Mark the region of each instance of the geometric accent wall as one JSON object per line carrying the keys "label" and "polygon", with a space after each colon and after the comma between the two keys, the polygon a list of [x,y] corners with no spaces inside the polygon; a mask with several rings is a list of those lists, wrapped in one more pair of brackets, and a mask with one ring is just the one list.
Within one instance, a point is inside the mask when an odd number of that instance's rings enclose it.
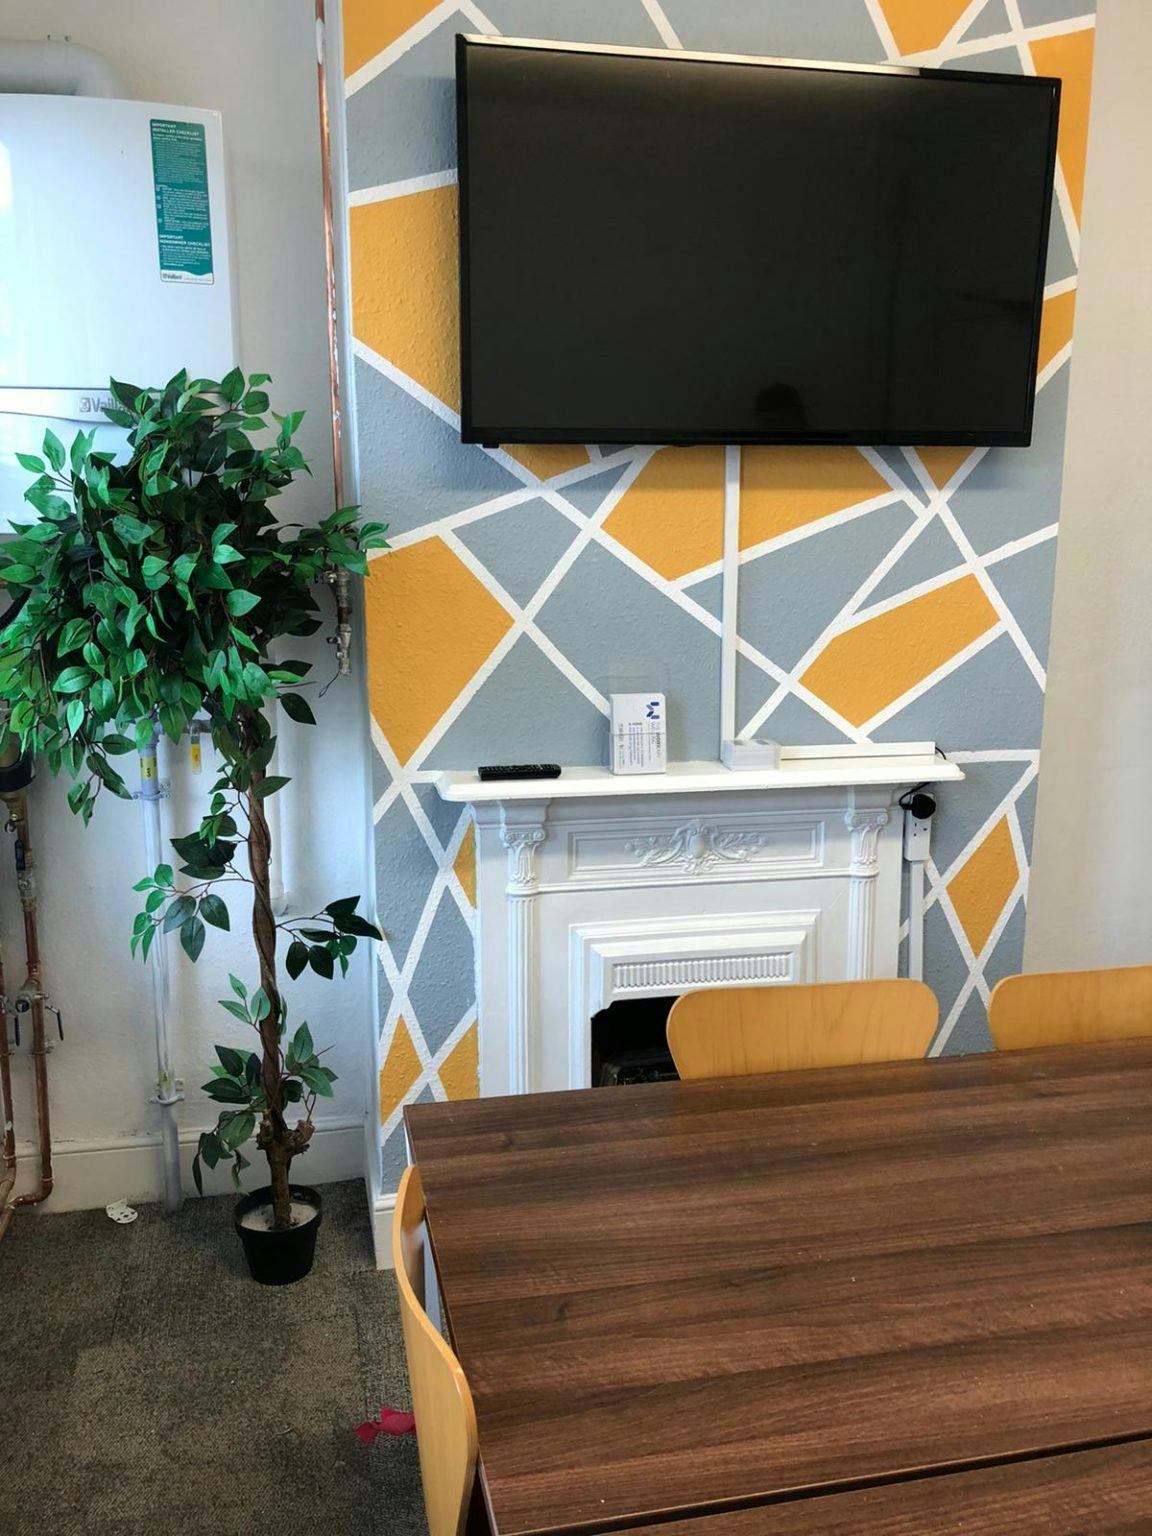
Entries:
{"label": "geometric accent wall", "polygon": [[744,448],[741,457],[740,617],[736,706],[741,734],[763,733],[792,744],[932,739],[964,767],[967,781],[941,794],[928,880],[924,973],[942,1005],[937,1053],[989,1048],[985,1004],[994,981],[1021,965],[1080,239],[1094,18],[1081,0],[533,0],[444,0],[343,0],[349,247],[360,497],[369,513],[390,523],[392,549],[373,560],[366,589],[381,950],[381,1109],[384,1188],[404,1162],[399,1116],[405,1101],[475,1094],[477,1048],[473,973],[474,845],[466,811],[440,802],[430,782],[437,771],[496,760],[603,761],[608,692],[624,684],[666,688],[673,758],[718,756],[723,449],[462,446],[458,433],[453,39],[458,31],[867,62],[905,61],[991,71],[1061,75],[1064,87],[1034,436],[1031,449]]}

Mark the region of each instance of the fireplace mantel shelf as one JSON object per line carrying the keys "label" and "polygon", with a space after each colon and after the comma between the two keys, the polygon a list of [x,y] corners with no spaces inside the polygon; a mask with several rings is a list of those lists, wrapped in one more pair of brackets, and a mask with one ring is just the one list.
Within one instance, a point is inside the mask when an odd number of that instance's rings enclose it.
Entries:
{"label": "fireplace mantel shelf", "polygon": [[672,763],[664,774],[615,775],[604,767],[566,767],[558,779],[480,781],[474,772],[460,771],[441,772],[434,783],[445,801],[478,804],[505,802],[552,801],[586,798],[659,796],[702,793],[889,786],[960,781],[965,776],[959,766],[937,755],[932,743],[902,743],[873,747],[783,747],[780,765],[776,770],[733,771],[714,761]]}

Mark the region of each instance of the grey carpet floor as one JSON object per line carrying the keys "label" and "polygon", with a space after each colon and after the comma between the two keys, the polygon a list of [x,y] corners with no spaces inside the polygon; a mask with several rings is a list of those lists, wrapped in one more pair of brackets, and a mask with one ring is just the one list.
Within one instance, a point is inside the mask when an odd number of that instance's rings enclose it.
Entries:
{"label": "grey carpet floor", "polygon": [[231,1199],[191,1199],[174,1219],[145,1204],[133,1225],[117,1226],[102,1211],[61,1214],[18,1213],[0,1247],[0,1531],[5,1536],[366,1536],[425,1536],[414,1438],[381,1438],[367,1448],[355,1437],[355,1426],[385,1403],[407,1408],[409,1401],[393,1277],[374,1271],[364,1186],[348,1182],[324,1187],[324,1219],[314,1273],[294,1287],[265,1288],[250,1281],[231,1224]]}

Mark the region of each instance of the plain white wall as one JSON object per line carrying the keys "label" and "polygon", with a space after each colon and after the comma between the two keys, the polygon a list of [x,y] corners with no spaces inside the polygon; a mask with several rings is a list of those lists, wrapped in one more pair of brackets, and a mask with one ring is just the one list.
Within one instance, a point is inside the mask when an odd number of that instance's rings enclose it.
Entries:
{"label": "plain white wall", "polygon": [[[3,0],[0,37],[66,38],[106,54],[135,98],[221,110],[230,170],[243,366],[273,374],[273,406],[309,411],[298,438],[316,477],[292,493],[294,517],[321,516],[333,506],[313,0]],[[64,786],[43,779],[34,786],[31,817],[40,875],[42,942],[47,990],[63,1011],[67,1038],[50,1055],[53,1130],[59,1153],[60,1190],[49,1209],[119,1194],[143,1197],[158,1186],[139,1187],[139,1169],[155,1167],[152,1154],[118,1155],[155,1133],[154,1073],[146,972],[126,950],[135,903],[129,887],[144,870],[138,808],[106,798],[86,833],[63,805]],[[361,675],[335,682],[317,708],[319,731],[285,725],[282,769],[296,778],[283,796],[285,871],[293,911],[310,913],[334,897],[367,891],[366,709]],[[322,1104],[322,1122],[332,1128],[295,1167],[301,1179],[362,1173],[372,1019],[371,964],[365,953],[342,983],[303,978],[290,989],[293,1016],[307,1017],[319,1042],[334,1044],[327,1061],[339,1075],[334,1102]],[[254,968],[241,939],[247,921],[242,902],[231,902],[235,936],[211,933],[196,968],[173,948],[175,1059],[189,1089],[181,1114],[186,1133],[213,1121],[212,1105],[196,1088],[207,1077],[214,1041],[243,1044],[242,1029],[217,1008],[229,969],[250,980]],[[0,840],[3,934],[10,988],[21,984],[22,939],[5,844]],[[20,1140],[32,1129],[28,1059],[22,1050],[16,1063]],[[316,677],[333,671],[332,653],[319,635],[302,654],[317,661]],[[94,1143],[111,1150],[104,1158],[69,1157]],[[195,825],[190,811],[170,828],[179,834]],[[177,799],[188,774],[177,764]],[[22,1184],[35,1172],[28,1159]]]}
{"label": "plain white wall", "polygon": [[1152,537],[1149,526],[1149,452],[1152,391],[1152,213],[1147,164],[1152,141],[1152,99],[1146,69],[1152,50],[1152,5],[1148,0],[1099,0],[1082,256],[1051,649],[1025,962],[1029,971],[1152,962],[1152,822],[1147,811],[1152,750]]}

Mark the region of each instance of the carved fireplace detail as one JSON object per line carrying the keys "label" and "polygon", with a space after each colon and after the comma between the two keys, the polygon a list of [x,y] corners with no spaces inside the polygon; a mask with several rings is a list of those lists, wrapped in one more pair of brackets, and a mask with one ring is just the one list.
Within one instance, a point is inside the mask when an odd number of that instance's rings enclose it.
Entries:
{"label": "carved fireplace detail", "polygon": [[481,1090],[485,1095],[588,1086],[592,1016],[618,998],[668,995],[699,987],[780,984],[896,975],[899,944],[902,817],[894,802],[911,784],[963,777],[959,769],[935,757],[929,743],[845,753],[830,749],[791,749],[775,772],[733,773],[713,764],[677,765],[664,775],[619,779],[597,769],[567,769],[560,780],[479,783],[470,773],[442,774],[437,785],[444,798],[472,803],[476,822],[478,869],[477,975]]}

